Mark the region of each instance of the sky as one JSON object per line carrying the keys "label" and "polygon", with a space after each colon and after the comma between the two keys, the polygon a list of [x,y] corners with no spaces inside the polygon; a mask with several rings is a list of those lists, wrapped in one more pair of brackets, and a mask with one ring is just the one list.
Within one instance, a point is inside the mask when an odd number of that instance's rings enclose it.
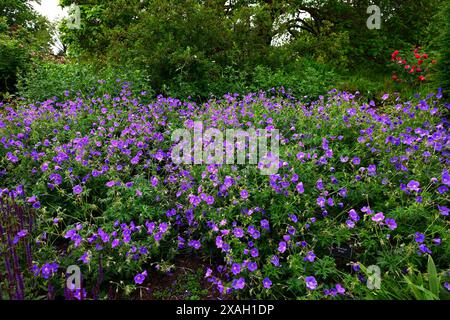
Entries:
{"label": "sky", "polygon": [[[35,10],[44,16],[48,18],[49,21],[53,22],[61,19],[67,16],[68,10],[67,8],[63,9],[63,8],[59,6],[59,0],[41,0],[41,5],[39,5],[35,2],[31,0],[31,4]],[[50,46],[54,54],[57,54],[62,46],[61,42],[59,38],[59,34],[57,31],[53,36],[53,42]]]}
{"label": "sky", "polygon": [[41,5],[39,5],[35,2],[31,2],[32,6],[34,7],[36,11],[45,16],[51,21],[54,21],[62,18],[67,16],[67,9],[64,9],[57,4],[59,4],[59,0],[41,0]]}

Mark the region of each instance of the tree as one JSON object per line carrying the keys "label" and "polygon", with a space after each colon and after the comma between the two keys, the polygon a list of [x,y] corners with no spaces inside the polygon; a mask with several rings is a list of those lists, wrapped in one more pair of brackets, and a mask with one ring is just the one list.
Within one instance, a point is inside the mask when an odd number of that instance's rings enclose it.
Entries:
{"label": "tree", "polygon": [[0,4],[0,96],[8,92],[14,92],[16,86],[19,73],[24,72],[33,55],[35,57],[48,52],[50,37],[48,30],[47,20],[37,14],[26,0],[3,0]]}

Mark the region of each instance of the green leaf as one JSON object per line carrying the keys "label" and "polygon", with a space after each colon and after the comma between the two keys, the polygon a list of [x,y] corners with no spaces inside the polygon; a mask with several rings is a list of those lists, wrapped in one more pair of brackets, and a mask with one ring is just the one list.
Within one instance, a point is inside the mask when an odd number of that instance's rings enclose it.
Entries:
{"label": "green leaf", "polygon": [[434,295],[439,296],[439,276],[438,278],[436,267],[432,258],[430,254],[428,257],[428,262],[427,266],[428,276],[429,286],[430,290]]}

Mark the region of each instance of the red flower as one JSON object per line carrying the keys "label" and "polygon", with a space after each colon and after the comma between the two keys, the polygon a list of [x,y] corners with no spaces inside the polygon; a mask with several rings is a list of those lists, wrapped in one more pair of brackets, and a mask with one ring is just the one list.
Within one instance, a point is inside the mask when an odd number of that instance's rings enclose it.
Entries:
{"label": "red flower", "polygon": [[423,60],[418,60],[418,65],[421,65],[423,62]]}
{"label": "red flower", "polygon": [[425,79],[426,78],[422,75],[420,75],[419,78],[420,81],[424,81]]}
{"label": "red flower", "polygon": [[423,59],[427,59],[428,58],[428,54],[424,53],[422,56]]}
{"label": "red flower", "polygon": [[399,50],[395,50],[392,54],[392,56],[391,54],[392,59],[396,59],[394,58],[399,54]]}

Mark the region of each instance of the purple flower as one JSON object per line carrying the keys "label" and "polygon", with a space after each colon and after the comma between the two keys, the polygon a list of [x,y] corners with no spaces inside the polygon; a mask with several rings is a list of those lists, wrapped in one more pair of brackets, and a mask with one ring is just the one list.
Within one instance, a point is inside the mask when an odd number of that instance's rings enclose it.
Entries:
{"label": "purple flower", "polygon": [[448,291],[450,291],[450,285],[447,281],[446,283],[445,281],[444,286],[447,290]]}
{"label": "purple flower", "polygon": [[315,290],[317,288],[318,284],[314,276],[309,276],[305,278],[305,281],[307,289],[311,290]]}
{"label": "purple flower", "polygon": [[144,271],[144,272],[137,274],[134,278],[135,285],[136,284],[142,284],[146,278],[147,274],[147,271]]}
{"label": "purple flower", "polygon": [[338,294],[344,294],[346,290],[345,289],[342,285],[338,283],[337,285],[336,283],[336,290]]}
{"label": "purple flower", "polygon": [[201,245],[200,241],[198,240],[191,240],[188,242],[188,246],[191,247],[192,247],[197,250],[200,249]]}
{"label": "purple flower", "polygon": [[424,244],[420,244],[419,247],[419,254],[424,253],[432,254],[432,251]]}
{"label": "purple flower", "polygon": [[248,263],[247,267],[250,272],[253,272],[258,269],[258,266],[256,262],[252,262]]}
{"label": "purple flower", "polygon": [[349,229],[353,229],[355,226],[355,222],[351,220],[347,220],[346,222],[347,226]]}
{"label": "purple flower", "polygon": [[41,269],[41,274],[44,279],[48,279],[49,278],[58,270],[59,266],[57,263],[47,263],[43,265]]}
{"label": "purple flower", "polygon": [[268,220],[264,219],[260,222],[262,228],[268,230],[269,230],[270,227],[269,222]]}
{"label": "purple flower", "polygon": [[397,227],[397,225],[395,220],[391,218],[389,218],[385,219],[385,221],[386,225],[390,228],[388,229],[395,230]]}
{"label": "purple flower", "polygon": [[302,182],[299,182],[296,187],[297,192],[302,193],[304,193],[304,186]]}
{"label": "purple flower", "polygon": [[316,183],[316,188],[319,190],[323,190],[323,182],[321,178],[319,178]]}
{"label": "purple flower", "polygon": [[236,238],[240,238],[244,236],[244,232],[243,229],[239,228],[235,228],[233,231],[233,233]]}
{"label": "purple flower", "polygon": [[85,252],[80,258],[79,260],[83,262],[85,264],[89,263],[90,259],[89,253],[87,252]]}
{"label": "purple flower", "polygon": [[384,219],[385,218],[383,213],[382,212],[378,212],[380,213],[375,214],[371,219],[376,222],[382,222]]}
{"label": "purple flower", "polygon": [[212,205],[213,204],[215,200],[213,196],[210,195],[206,197],[205,201],[208,205]]}
{"label": "purple flower", "polygon": [[232,285],[233,288],[237,290],[242,289],[245,287],[245,280],[244,278],[241,278],[233,280]]}
{"label": "purple flower", "polygon": [[361,270],[360,267],[359,263],[354,263],[352,264],[352,268],[355,272],[359,272]]}
{"label": "purple flower", "polygon": [[442,183],[448,186],[450,186],[450,174],[449,174],[447,169],[444,169],[442,172]]}
{"label": "purple flower", "polygon": [[416,232],[415,235],[415,242],[419,243],[423,243],[425,240],[425,235],[419,232]]}
{"label": "purple flower", "polygon": [[349,212],[349,215],[350,219],[356,222],[360,220],[360,218],[357,212],[353,209],[352,208]]}
{"label": "purple flower", "polygon": [[263,280],[263,287],[266,289],[270,289],[272,285],[272,284],[271,280],[267,277],[264,279]]}
{"label": "purple flower", "polygon": [[131,188],[132,187],[134,183],[132,182],[129,182],[125,183],[125,185],[126,188]]}
{"label": "purple flower", "polygon": [[280,266],[279,260],[278,256],[274,255],[271,258],[270,262],[275,266],[277,267]]}
{"label": "purple flower", "polygon": [[408,189],[412,191],[419,192],[420,190],[420,183],[414,180],[412,180],[408,182],[407,187]]}
{"label": "purple flower", "polygon": [[75,290],[74,289],[73,296],[74,298],[78,300],[82,300],[86,298],[87,294],[86,290],[83,288],[79,288]]}
{"label": "purple flower", "polygon": [[151,184],[154,188],[155,187],[158,185],[158,181],[159,182],[157,177],[153,176],[151,179]]}
{"label": "purple flower", "polygon": [[385,93],[382,97],[382,99],[383,101],[388,99],[389,98],[389,94]]}
{"label": "purple flower", "polygon": [[443,185],[442,185],[438,187],[437,191],[441,194],[443,194],[447,192],[448,191],[448,187]]}
{"label": "purple flower", "polygon": [[325,198],[322,197],[318,197],[317,199],[317,203],[319,207],[324,208],[325,206]]}
{"label": "purple flower", "polygon": [[24,229],[24,230],[19,231],[14,238],[13,243],[13,244],[17,244],[20,239],[24,237],[28,234],[28,230]]}
{"label": "purple flower", "polygon": [[168,225],[169,227],[168,223],[162,222],[159,226],[159,230],[162,234],[166,233],[167,229],[168,231]]}
{"label": "purple flower", "polygon": [[239,274],[241,271],[241,265],[237,263],[233,263],[232,267],[231,268],[231,272],[235,275]]}
{"label": "purple flower", "polygon": [[115,185],[115,181],[110,181],[106,183],[106,186],[109,187],[113,187]]}
{"label": "purple flower", "polygon": [[304,259],[304,261],[314,262],[314,261],[316,257],[316,256],[313,251],[309,251]]}
{"label": "purple flower", "polygon": [[111,244],[112,249],[113,248],[117,247],[120,243],[120,240],[118,239],[114,239]]}
{"label": "purple flower", "polygon": [[162,239],[163,235],[161,232],[156,232],[158,233],[155,233],[153,237],[156,242],[158,242]]}
{"label": "purple flower", "polygon": [[284,253],[286,250],[286,242],[282,241],[279,243],[278,250],[280,253]]}
{"label": "purple flower", "polygon": [[435,245],[439,246],[441,244],[442,240],[438,237],[434,238],[432,241]]}
{"label": "purple flower", "polygon": [[77,185],[73,187],[73,193],[77,195],[81,193],[83,190],[83,188],[79,185]]}
{"label": "purple flower", "polygon": [[240,193],[241,198],[243,199],[247,199],[249,196],[249,195],[248,191],[244,189],[244,191],[243,189]]}
{"label": "purple flower", "polygon": [[438,204],[438,207],[440,214],[444,216],[448,216],[449,215],[450,209],[448,207],[444,206],[439,206]]}

